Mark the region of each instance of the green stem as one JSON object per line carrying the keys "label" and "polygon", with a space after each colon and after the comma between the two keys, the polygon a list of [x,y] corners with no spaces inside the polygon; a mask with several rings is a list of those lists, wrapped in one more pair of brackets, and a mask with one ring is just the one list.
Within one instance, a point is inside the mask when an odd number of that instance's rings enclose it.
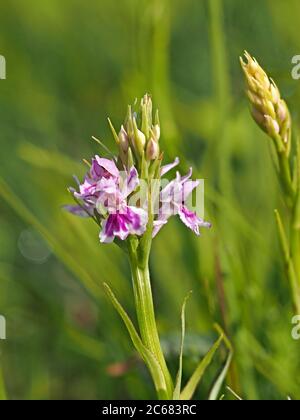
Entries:
{"label": "green stem", "polygon": [[[298,301],[300,296],[300,243],[299,230],[294,227],[293,220],[291,221],[290,234],[290,248],[291,258],[293,262],[293,266],[294,266],[297,283],[298,295]],[[298,306],[298,311],[300,308],[300,301],[299,301]]]}
{"label": "green stem", "polygon": [[295,222],[295,214],[297,203],[297,195],[293,185],[290,163],[288,158],[285,153],[278,150],[279,173],[279,177],[281,184],[287,207],[289,210],[289,223],[290,227],[289,244],[289,248],[287,251],[289,255],[289,260],[287,266],[287,270],[291,285],[295,309],[299,314],[300,308],[300,262],[299,258],[300,254],[300,243],[299,230],[294,226]]}
{"label": "green stem", "polygon": [[157,358],[166,381],[168,398],[172,400],[173,388],[173,383],[162,350],[157,329],[155,317],[149,270],[149,253],[147,253],[146,258],[144,253],[140,254],[134,241],[129,241],[129,256],[132,275],[133,286],[136,309],[140,332],[143,343],[153,354]]}
{"label": "green stem", "polygon": [[279,172],[280,172],[279,176],[283,191],[285,195],[287,203],[288,208],[292,208],[295,198],[295,192],[293,186],[292,178],[291,174],[291,170],[288,158],[285,154],[281,152],[282,153],[278,153],[279,168]]}
{"label": "green stem", "polygon": [[1,365],[0,366],[0,400],[6,400],[7,398],[5,386],[4,380],[3,373]]}

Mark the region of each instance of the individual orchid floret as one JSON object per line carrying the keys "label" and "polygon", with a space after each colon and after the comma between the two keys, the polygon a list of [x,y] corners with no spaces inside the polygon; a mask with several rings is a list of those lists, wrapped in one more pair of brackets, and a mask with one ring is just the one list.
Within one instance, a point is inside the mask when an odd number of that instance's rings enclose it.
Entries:
{"label": "individual orchid floret", "polygon": [[[109,119],[109,124],[114,138],[119,148],[119,155],[113,159],[104,158],[97,155],[92,159],[89,170],[81,184],[77,179],[78,190],[70,189],[78,206],[67,206],[66,209],[75,215],[93,218],[101,228],[99,236],[101,242],[109,243],[115,240],[126,240],[130,235],[143,236],[149,224],[150,235],[152,229],[154,237],[171,216],[178,215],[182,222],[199,236],[201,227],[210,227],[210,224],[201,219],[198,215],[189,209],[186,204],[187,200],[199,183],[191,180],[192,168],[186,176],[181,176],[178,171],[173,181],[167,183],[160,192],[160,186],[153,195],[150,186],[153,180],[161,184],[165,175],[180,163],[178,156],[172,163],[161,166],[162,160],[159,143],[161,134],[159,116],[157,110],[154,119],[152,113],[152,101],[150,95],[145,95],[142,99],[140,105],[140,113],[135,112],[133,107],[129,106],[126,119],[118,134]],[[137,192],[140,193],[139,198],[133,203],[128,204]],[[157,200],[155,204],[151,200]]]}
{"label": "individual orchid floret", "polygon": [[109,217],[102,222],[102,229],[99,236],[102,243],[110,243],[114,241],[115,237],[119,238],[121,240],[126,240],[129,235],[135,235],[142,236],[145,232],[148,220],[148,215],[146,211],[140,208],[128,206],[124,206],[124,210],[119,210],[115,213],[110,214]]}
{"label": "individual orchid floret", "polygon": [[124,321],[136,348],[147,365],[152,376],[159,399],[186,399],[185,390],[180,394],[181,373],[177,375],[175,386],[164,355],[157,330],[152,293],[149,267],[152,239],[172,215],[177,215],[186,226],[199,236],[201,227],[211,226],[187,207],[187,199],[198,186],[200,182],[191,180],[192,170],[184,177],[178,171],[174,180],[164,182],[164,176],[180,164],[178,156],[171,164],[163,165],[163,156],[160,145],[161,130],[158,112],[153,117],[151,96],[145,95],[138,106],[129,106],[127,116],[120,130],[116,131],[112,123],[108,120],[118,150],[115,155],[99,140],[95,139],[112,158],[108,159],[97,155],[88,163],[89,169],[82,183],[77,180],[78,189],[69,189],[77,205],[65,207],[68,211],[76,215],[93,219],[99,227],[99,238],[101,243],[114,243],[127,253],[130,265],[138,326],[138,331],[107,284],[103,285],[108,296]]}
{"label": "individual orchid floret", "polygon": [[[189,210],[185,203],[194,190],[199,185],[199,181],[194,181],[190,180],[192,173],[192,167],[186,176],[182,177],[178,171],[174,180],[167,184],[160,194],[160,201],[159,214],[154,223],[153,237],[155,237],[160,230],[168,221],[171,216],[178,215],[183,223],[198,235],[200,235],[200,228],[210,228],[211,224],[198,217],[196,213]],[[179,163],[179,159],[173,163],[162,168],[162,173],[166,173],[166,171],[171,170],[175,165]]]}

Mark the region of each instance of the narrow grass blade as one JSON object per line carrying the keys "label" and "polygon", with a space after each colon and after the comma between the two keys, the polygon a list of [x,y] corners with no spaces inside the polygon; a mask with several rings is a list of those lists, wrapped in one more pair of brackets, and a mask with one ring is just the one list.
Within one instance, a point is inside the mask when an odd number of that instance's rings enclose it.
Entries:
{"label": "narrow grass blade", "polygon": [[229,340],[219,325],[215,326],[220,335],[224,334],[224,342],[229,351],[225,364],[213,385],[209,395],[209,400],[217,400],[222,386],[225,379],[227,375],[233,356],[233,349],[231,344]]}
{"label": "narrow grass blade", "polygon": [[194,373],[180,395],[180,400],[190,400],[193,396],[194,393],[204,374],[207,368],[211,363],[214,356],[216,352],[220,346],[224,338],[224,335],[221,335],[217,341],[216,341],[208,352],[199,364]]}
{"label": "narrow grass blade", "polygon": [[279,210],[275,210],[275,215],[278,229],[278,233],[282,252],[284,259],[285,264],[290,285],[292,291],[295,308],[297,311],[297,313],[300,313],[300,293],[298,285],[297,278],[294,265],[290,255],[290,249],[289,244],[282,221],[281,217],[278,211]]}
{"label": "narrow grass blade", "polygon": [[228,386],[226,387],[227,389],[237,400],[242,401],[242,398],[233,390]]}
{"label": "narrow grass blade", "polygon": [[149,369],[155,385],[156,390],[160,399],[168,399],[167,390],[165,379],[159,364],[153,353],[148,350],[143,343],[132,322],[128,315],[121,305],[108,285],[104,283],[104,288],[107,295],[110,300],[122,319],[128,331],[134,346],[141,356],[145,362]]}
{"label": "narrow grass blade", "polygon": [[99,342],[99,340],[89,336],[86,334],[71,326],[72,325],[64,324],[64,330],[70,346],[71,344],[76,351],[98,362],[98,363],[103,360],[105,348],[102,342]]}
{"label": "narrow grass blade", "polygon": [[182,370],[183,350],[184,346],[185,330],[185,310],[186,304],[191,294],[191,291],[185,298],[182,306],[181,317],[181,329],[182,327],[181,343],[180,347],[179,364],[178,372],[177,374],[175,387],[173,395],[173,400],[179,400],[180,398],[181,385],[182,377]]}
{"label": "narrow grass blade", "polygon": [[99,139],[94,136],[92,136],[92,139],[101,146],[106,153],[114,159],[115,159],[115,156],[111,150]]}

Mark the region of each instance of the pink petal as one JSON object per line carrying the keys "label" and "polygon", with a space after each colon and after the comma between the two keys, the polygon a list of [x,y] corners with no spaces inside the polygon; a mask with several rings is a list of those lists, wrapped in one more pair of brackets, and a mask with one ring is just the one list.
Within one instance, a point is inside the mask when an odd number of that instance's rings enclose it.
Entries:
{"label": "pink petal", "polygon": [[169,219],[162,220],[164,219],[159,219],[155,221],[154,220],[153,226],[153,230],[152,237],[154,238],[159,232],[163,226],[167,224],[168,220]]}
{"label": "pink petal", "polygon": [[114,161],[105,158],[101,158],[97,155],[96,154],[95,158],[100,167],[104,168],[109,174],[117,178],[118,176],[119,178],[119,171]]}
{"label": "pink petal", "polygon": [[135,191],[139,184],[139,178],[138,173],[135,167],[132,167],[129,172],[128,176],[127,177],[127,187],[125,192],[125,197],[127,197],[134,191]]}
{"label": "pink petal", "polygon": [[146,230],[148,221],[148,213],[144,209],[131,206],[128,206],[128,216],[130,219],[130,224],[129,229],[131,234],[136,234],[140,236],[144,234]]}
{"label": "pink petal", "polygon": [[87,209],[89,208],[84,208],[78,205],[76,206],[77,205],[71,206],[73,205],[68,205],[63,207],[64,209],[65,210],[72,214],[77,216],[86,218],[91,216],[91,210]]}
{"label": "pink petal", "polygon": [[190,211],[187,207],[183,206],[181,206],[178,211],[178,213],[182,222],[188,227],[192,230],[198,235],[200,235],[199,227],[211,228],[211,224],[198,217],[194,212]]}
{"label": "pink petal", "polygon": [[166,165],[161,168],[161,176],[163,176],[168,172],[178,165],[180,162],[179,158],[177,157],[176,157],[173,163],[169,164]]}

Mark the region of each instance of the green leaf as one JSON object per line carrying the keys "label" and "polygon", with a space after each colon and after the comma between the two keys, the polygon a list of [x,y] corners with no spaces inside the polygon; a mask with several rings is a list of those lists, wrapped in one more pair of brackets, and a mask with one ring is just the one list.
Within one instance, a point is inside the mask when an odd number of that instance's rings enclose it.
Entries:
{"label": "green leaf", "polygon": [[97,339],[90,336],[75,328],[68,324],[65,324],[64,327],[65,335],[68,341],[74,348],[74,350],[94,360],[98,363],[103,360],[104,352],[104,344]]}
{"label": "green leaf", "polygon": [[185,309],[187,301],[189,298],[192,292],[190,292],[185,298],[182,306],[181,315],[181,326],[182,330],[181,339],[180,351],[179,360],[179,366],[177,375],[176,380],[175,388],[173,394],[173,400],[179,400],[180,398],[181,385],[182,377],[182,368],[183,350],[184,346],[185,328]]}
{"label": "green leaf", "polygon": [[205,372],[207,368],[211,363],[214,356],[216,352],[220,346],[225,336],[222,334],[217,341],[216,341],[208,352],[198,365],[194,373],[183,390],[180,395],[180,400],[189,400],[192,398],[195,391]]}
{"label": "green leaf", "polygon": [[156,358],[151,351],[146,348],[136,330],[131,320],[126,312],[121,305],[108,285],[105,282],[103,285],[105,289],[106,294],[121,317],[128,331],[134,346],[141,356],[147,365],[153,379],[154,384],[157,392],[160,399],[167,399],[167,389],[165,379],[163,373],[159,364]]}
{"label": "green leaf", "polygon": [[92,139],[101,146],[102,149],[113,159],[115,159],[115,155],[102,141],[94,136],[92,136]]}
{"label": "green leaf", "polygon": [[75,162],[67,156],[59,152],[51,150],[48,150],[42,147],[40,147],[29,142],[23,141],[18,147],[18,155],[26,162],[35,167],[43,169],[48,169],[66,176],[81,170],[81,165]]}
{"label": "green leaf", "polygon": [[221,388],[226,377],[232,360],[233,355],[231,351],[229,353],[224,366],[213,385],[208,398],[211,402],[212,399],[214,401],[218,399],[218,396],[220,392]]}
{"label": "green leaf", "polygon": [[209,400],[217,400],[220,392],[220,390],[227,375],[233,356],[233,349],[231,344],[229,340],[219,325],[215,325],[215,327],[220,334],[220,335],[224,334],[224,342],[227,347],[229,351],[226,361],[224,366],[213,385],[209,395]]}
{"label": "green leaf", "polygon": [[0,367],[0,400],[5,400],[7,399],[5,387],[4,381],[3,374],[1,366]]}
{"label": "green leaf", "polygon": [[141,157],[141,173],[140,178],[144,180],[147,180],[148,178],[148,163],[145,156],[145,152],[143,151],[142,150]]}
{"label": "green leaf", "polygon": [[297,151],[295,160],[296,162],[294,172],[294,182],[295,190],[297,191],[294,209],[293,220],[293,224],[295,229],[300,229],[300,149],[299,138],[298,138],[296,143],[297,147]]}
{"label": "green leaf", "polygon": [[237,400],[242,401],[242,398],[233,390],[228,386],[226,387],[227,389]]}
{"label": "green leaf", "polygon": [[277,225],[279,238],[282,252],[287,272],[287,275],[290,282],[290,286],[292,290],[294,303],[295,307],[298,312],[300,311],[300,293],[296,274],[294,265],[290,255],[290,249],[288,239],[286,235],[282,220],[279,212],[275,209],[275,214]]}

